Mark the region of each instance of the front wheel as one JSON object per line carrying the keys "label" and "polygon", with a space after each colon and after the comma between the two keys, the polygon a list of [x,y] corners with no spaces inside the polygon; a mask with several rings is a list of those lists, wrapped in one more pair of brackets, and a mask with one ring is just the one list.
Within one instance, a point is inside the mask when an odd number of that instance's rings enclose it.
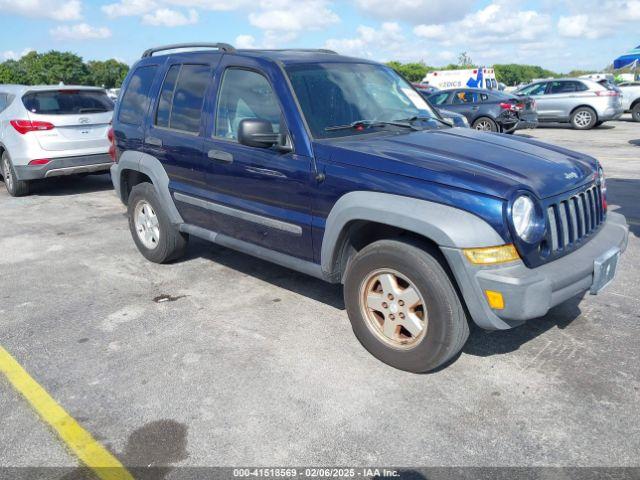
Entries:
{"label": "front wheel", "polygon": [[9,194],[15,197],[24,196],[29,193],[29,183],[26,181],[18,180],[10,158],[6,151],[2,153],[1,162],[1,168],[5,186]]}
{"label": "front wheel", "polygon": [[587,130],[593,128],[596,124],[598,120],[596,112],[592,109],[588,107],[580,107],[573,112],[570,120],[572,125],[574,129],[583,130]]}
{"label": "front wheel", "polygon": [[155,263],[165,263],[178,258],[183,255],[187,245],[188,238],[179,231],[176,226],[171,223],[160,202],[154,187],[149,183],[140,183],[133,188],[129,196],[128,205],[128,213],[130,230],[134,241],[140,252],[149,260]]}
{"label": "front wheel", "polygon": [[355,335],[364,347],[378,359],[398,369],[418,373],[431,371],[444,364],[460,352],[469,335],[469,328],[465,313],[457,293],[436,252],[430,252],[413,244],[397,240],[382,240],[369,245],[361,250],[350,263],[345,276],[344,293],[346,307]]}
{"label": "front wheel", "polygon": [[472,128],[480,131],[491,132],[498,132],[498,127],[495,121],[490,118],[486,117],[482,117],[475,120],[472,125]]}

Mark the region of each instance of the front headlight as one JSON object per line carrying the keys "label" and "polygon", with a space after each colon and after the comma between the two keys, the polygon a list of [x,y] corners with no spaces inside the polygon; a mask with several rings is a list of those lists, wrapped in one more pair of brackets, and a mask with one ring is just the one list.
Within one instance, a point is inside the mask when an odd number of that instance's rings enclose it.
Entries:
{"label": "front headlight", "polygon": [[533,239],[533,233],[536,227],[535,216],[535,205],[531,198],[525,195],[521,195],[512,203],[512,220],[516,234],[523,240],[530,243]]}

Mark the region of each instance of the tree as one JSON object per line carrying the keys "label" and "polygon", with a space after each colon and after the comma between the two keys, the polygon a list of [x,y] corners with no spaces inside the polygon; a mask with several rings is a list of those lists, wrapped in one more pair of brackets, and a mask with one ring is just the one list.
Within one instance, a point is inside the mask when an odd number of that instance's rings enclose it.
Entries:
{"label": "tree", "polygon": [[89,61],[87,65],[89,77],[88,82],[93,85],[105,88],[116,88],[120,87],[128,72],[129,68],[127,65],[114,59],[110,59],[105,61]]}
{"label": "tree", "polygon": [[468,54],[467,52],[462,52],[458,55],[457,66],[459,68],[474,68],[475,66],[472,59]]}
{"label": "tree", "polygon": [[508,85],[517,85],[523,83],[528,83],[535,79],[539,78],[558,77],[560,74],[541,68],[543,67],[532,65],[510,64],[496,64],[492,67],[494,68],[497,80]]}
{"label": "tree", "polygon": [[426,66],[423,62],[403,64],[397,61],[391,61],[386,64],[392,68],[408,80],[412,82],[420,82],[425,76],[428,71],[433,70],[433,67]]}
{"label": "tree", "polygon": [[8,60],[0,64],[0,84],[20,84],[25,75],[19,64],[16,60]]}
{"label": "tree", "polygon": [[24,72],[24,78],[21,82],[29,85],[40,84],[57,84],[61,82],[68,84],[86,84],[88,77],[88,68],[83,62],[81,57],[69,52],[50,51],[43,54],[35,52],[31,52],[21,58],[18,63]]}

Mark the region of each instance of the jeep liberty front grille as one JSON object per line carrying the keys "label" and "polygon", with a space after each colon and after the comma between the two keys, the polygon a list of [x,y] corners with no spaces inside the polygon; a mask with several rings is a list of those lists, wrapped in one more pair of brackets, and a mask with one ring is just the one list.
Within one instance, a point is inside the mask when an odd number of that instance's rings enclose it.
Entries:
{"label": "jeep liberty front grille", "polygon": [[547,211],[550,231],[551,253],[572,248],[600,226],[604,219],[605,215],[602,205],[601,189],[599,185],[593,185],[585,190],[548,206]]}

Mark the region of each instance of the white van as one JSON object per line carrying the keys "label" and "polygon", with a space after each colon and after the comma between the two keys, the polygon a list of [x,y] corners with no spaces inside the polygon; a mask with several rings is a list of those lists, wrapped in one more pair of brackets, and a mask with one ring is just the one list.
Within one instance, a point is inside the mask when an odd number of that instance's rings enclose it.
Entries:
{"label": "white van", "polygon": [[464,88],[497,89],[498,85],[493,68],[478,68],[474,69],[448,70],[428,72],[422,83],[426,83],[439,89]]}

